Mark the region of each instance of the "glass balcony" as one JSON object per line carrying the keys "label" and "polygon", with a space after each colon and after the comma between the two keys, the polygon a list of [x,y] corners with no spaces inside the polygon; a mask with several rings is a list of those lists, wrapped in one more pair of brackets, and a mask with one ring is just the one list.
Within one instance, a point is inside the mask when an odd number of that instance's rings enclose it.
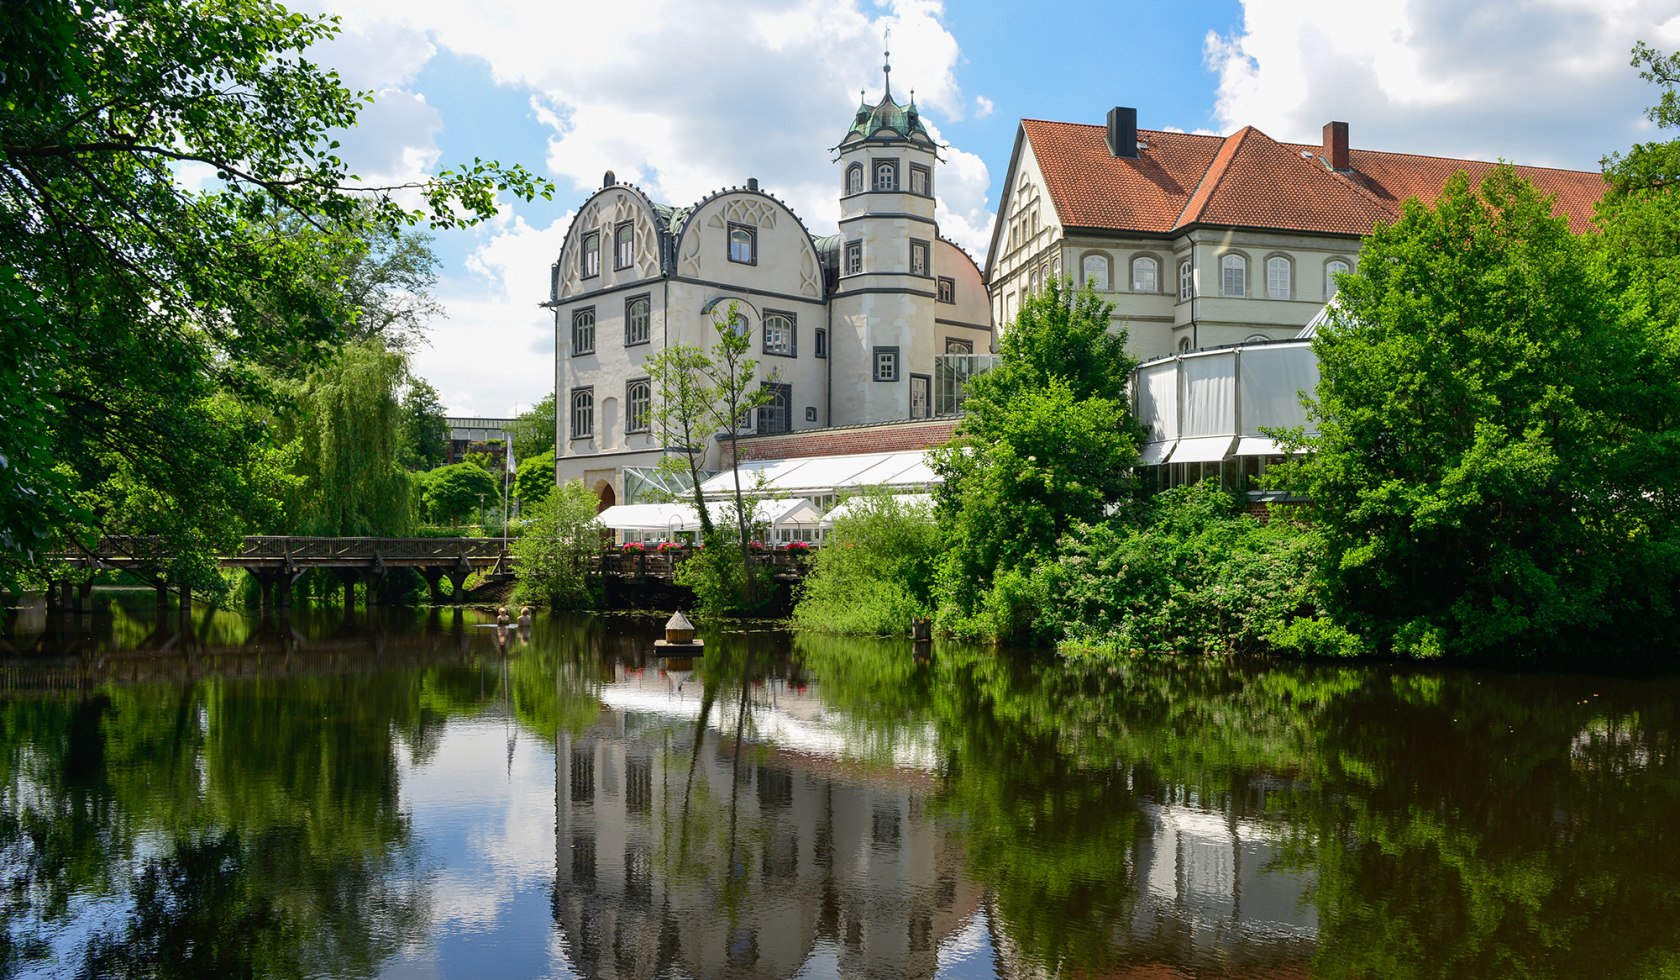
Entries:
{"label": "glass balcony", "polygon": [[997,355],[953,354],[935,356],[933,410],[935,415],[960,415],[965,397],[965,387],[969,379],[996,366],[998,359]]}

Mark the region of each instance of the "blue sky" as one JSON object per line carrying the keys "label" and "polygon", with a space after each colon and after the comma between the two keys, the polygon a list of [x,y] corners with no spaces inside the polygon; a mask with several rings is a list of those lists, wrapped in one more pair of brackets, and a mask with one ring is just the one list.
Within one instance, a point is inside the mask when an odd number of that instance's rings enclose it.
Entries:
{"label": "blue sky", "polygon": [[1142,127],[1225,133],[1250,124],[1281,140],[1313,141],[1330,118],[1348,121],[1354,146],[1593,170],[1605,153],[1654,136],[1642,113],[1654,93],[1626,63],[1634,40],[1680,49],[1680,0],[1397,0],[1336,6],[1304,0],[1195,0],[1177,3],[1047,2],[1033,8],[980,0],[648,0],[447,3],[442,0],[310,0],[303,8],[340,15],[344,33],[317,55],[378,100],[345,142],[348,156],[368,180],[409,179],[475,157],[523,163],[556,183],[554,202],[509,203],[497,221],[435,242],[442,266],[437,295],[449,312],[413,363],[454,413],[501,415],[529,405],[552,389],[552,323],[538,306],[570,216],[608,170],[679,206],[752,176],[791,205],[816,235],[834,231],[837,181],[829,150],[843,131],[860,89],[879,97],[883,29],[892,27],[893,91],[901,100],[911,92],[948,149],[938,180],[941,232],[982,257],[1019,119],[1027,117],[1100,123],[1111,105],[1134,105]]}

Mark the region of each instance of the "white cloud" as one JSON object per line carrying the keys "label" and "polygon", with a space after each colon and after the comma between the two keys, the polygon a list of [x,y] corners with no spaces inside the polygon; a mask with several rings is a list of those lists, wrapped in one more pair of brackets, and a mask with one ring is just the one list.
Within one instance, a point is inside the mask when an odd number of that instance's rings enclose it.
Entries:
{"label": "white cloud", "polygon": [[1296,0],[1245,0],[1243,26],[1230,37],[1209,33],[1205,49],[1209,67],[1220,76],[1215,116],[1227,132],[1248,123],[1284,141],[1316,142],[1325,121],[1347,120],[1354,146],[1590,169],[1601,156],[1637,140],[1642,110],[1656,95],[1627,65],[1629,48],[1639,39],[1673,47],[1680,38],[1674,0],[1548,0],[1465,3],[1460,0],[1398,0],[1382,4],[1327,5]]}
{"label": "white cloud", "polygon": [[[816,236],[837,229],[839,176],[829,151],[845,132],[861,88],[872,101],[881,94],[882,30],[891,27],[892,93],[902,101],[912,93],[930,122],[990,113],[991,101],[963,94],[955,72],[962,59],[939,0],[625,0],[606,5],[565,1],[480,5],[464,17],[459,4],[442,0],[316,0],[342,17],[344,33],[331,52],[334,58],[359,58],[355,72],[339,67],[353,85],[377,89],[394,104],[388,115],[368,115],[370,125],[354,147],[364,174],[394,175],[401,166],[435,167],[438,120],[412,84],[437,50],[486,63],[497,83],[529,94],[533,124],[549,130],[545,164],[561,203],[580,203],[609,169],[663,202],[686,206],[720,187],[744,185],[750,176],[791,206]],[[516,217],[484,238],[466,273],[446,269],[440,295],[451,316],[414,365],[442,391],[452,412],[501,413],[515,392],[497,376],[518,358],[519,400],[529,405],[528,385],[540,396],[552,386],[552,369],[534,370],[533,352],[552,342],[552,321],[534,305],[546,295],[548,270],[559,248],[564,222],[538,231]],[[977,156],[952,146],[937,180],[942,232],[972,250],[984,251],[991,219],[985,198],[990,173]]]}
{"label": "white cloud", "polygon": [[975,118],[982,119],[990,117],[995,110],[994,101],[984,96],[976,95],[975,100]]}

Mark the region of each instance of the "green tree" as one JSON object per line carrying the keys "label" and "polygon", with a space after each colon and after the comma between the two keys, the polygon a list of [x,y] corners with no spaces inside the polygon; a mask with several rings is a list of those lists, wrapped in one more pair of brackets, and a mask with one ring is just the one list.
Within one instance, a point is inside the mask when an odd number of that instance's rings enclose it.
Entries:
{"label": "green tree", "polygon": [[[247,499],[261,494],[241,481],[264,451],[236,415],[218,411],[214,395],[225,390],[244,400],[275,398],[256,367],[314,363],[327,347],[347,336],[356,319],[342,291],[319,288],[340,258],[416,220],[446,227],[491,216],[501,190],[526,198],[551,190],[521,168],[477,162],[414,187],[424,207],[409,211],[394,196],[399,187],[358,187],[333,135],[353,127],[366,98],[308,58],[309,48],[337,33],[331,19],[295,15],[265,0],[63,0],[9,7],[0,27],[0,305],[25,327],[9,333],[6,359],[19,365],[0,395],[1,428],[0,583],[7,583],[61,538],[146,529],[121,523],[129,511],[84,498],[112,496],[112,473],[123,472],[122,496],[149,495],[176,517],[162,531],[180,552],[230,544],[242,530],[247,505],[201,489],[205,478]],[[328,239],[288,233],[286,217],[335,231]],[[203,168],[214,178],[209,191],[193,190],[182,175]]]}
{"label": "green tree", "polygon": [[556,461],[552,450],[533,456],[519,458],[513,491],[516,498],[526,505],[539,503],[546,499],[554,492],[556,484]]}
{"label": "green tree", "polygon": [[556,609],[590,608],[598,604],[599,595],[589,579],[588,563],[599,547],[601,527],[596,517],[599,500],[582,482],[574,480],[556,488],[546,498],[527,509],[528,522],[524,532],[512,545],[518,580],[515,595],[518,602],[540,603]]}
{"label": "green tree", "polygon": [[709,509],[701,491],[702,465],[712,428],[711,419],[715,395],[705,377],[710,360],[704,349],[696,345],[675,342],[648,359],[646,364],[653,390],[651,421],[665,451],[659,465],[686,480],[699,519],[702,541],[713,537],[713,525]]}
{"label": "green tree", "polygon": [[551,392],[531,408],[518,416],[509,427],[516,458],[522,460],[545,453],[552,455],[556,447],[556,396]]}
{"label": "green tree", "polygon": [[378,338],[345,345],[333,361],[313,371],[298,391],[293,434],[297,447],[294,464],[300,479],[289,507],[289,527],[295,533],[322,535],[401,535],[412,530],[414,508],[409,490],[410,480],[400,463],[400,419],[396,391],[407,369],[402,355],[386,349]]}
{"label": "green tree", "polygon": [[[752,349],[751,330],[745,318],[739,314],[737,303],[731,302],[726,309],[714,316],[713,326],[717,335],[703,371],[713,395],[710,407],[712,428],[725,434],[732,462],[733,515],[737,532],[734,544],[741,564],[740,591],[742,605],[749,609],[756,605],[757,587],[749,544],[752,538],[755,508],[749,507],[744,497],[737,447],[740,428],[749,424],[755,411],[770,400],[771,390],[756,383],[757,360],[749,356]],[[714,550],[708,559],[719,558],[715,542],[707,540]]]}
{"label": "green tree", "polygon": [[1110,333],[1110,306],[1088,289],[1076,294],[1065,280],[1055,279],[1024,302],[1015,324],[1002,336],[998,367],[969,381],[964,417],[951,442],[933,452],[932,465],[943,479],[936,491],[937,515],[948,544],[938,575],[939,616],[948,628],[963,632],[1017,637],[1034,615],[1025,594],[1025,578],[1036,564],[1054,555],[1058,539],[1078,522],[1097,522],[1112,505],[1136,495],[1131,469],[1137,459],[1138,431],[1125,397],[1125,386],[1136,361],[1125,352],[1125,333]]}
{"label": "green tree", "polygon": [[482,467],[469,463],[459,463],[436,468],[425,475],[422,494],[427,513],[432,521],[439,523],[446,521],[458,525],[464,518],[476,516],[487,500],[500,505],[500,484]]}
{"label": "green tree", "polygon": [[428,470],[443,464],[447,458],[450,442],[450,432],[444,408],[435,389],[425,380],[411,377],[401,402],[398,458],[402,465],[412,470]]}
{"label": "green tree", "polygon": [[1328,603],[1334,615],[1378,649],[1412,656],[1518,654],[1609,637],[1664,637],[1672,629],[1676,557],[1672,507],[1680,465],[1672,424],[1676,393],[1673,372],[1653,378],[1649,365],[1669,362],[1647,331],[1624,316],[1595,257],[1597,245],[1571,233],[1546,198],[1505,166],[1474,187],[1462,173],[1450,179],[1433,208],[1409,201],[1395,225],[1377,228],[1367,240],[1358,273],[1345,279],[1331,327],[1314,340],[1322,375],[1313,407],[1321,434],[1292,481],[1311,497],[1312,513],[1327,537]]}

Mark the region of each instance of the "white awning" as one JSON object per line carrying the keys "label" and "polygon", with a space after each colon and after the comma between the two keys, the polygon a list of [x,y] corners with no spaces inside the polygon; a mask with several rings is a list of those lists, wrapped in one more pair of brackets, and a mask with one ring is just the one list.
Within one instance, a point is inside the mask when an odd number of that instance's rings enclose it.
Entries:
{"label": "white awning", "polygon": [[605,509],[596,516],[603,527],[617,531],[631,530],[644,531],[662,530],[669,531],[695,531],[701,527],[693,505],[670,503],[642,504],[616,505]]}
{"label": "white awning", "polygon": [[1266,437],[1244,436],[1238,442],[1235,455],[1241,457],[1260,456],[1287,455],[1275,440]]}
{"label": "white awning", "polygon": [[1170,458],[1171,463],[1186,463],[1217,462],[1223,460],[1228,454],[1236,437],[1230,435],[1218,436],[1180,439]]}
{"label": "white awning", "polygon": [[[836,521],[861,511],[868,507],[875,498],[868,496],[848,497],[829,511],[822,519],[822,527],[832,527]],[[921,513],[931,520],[933,511],[933,497],[927,494],[904,494],[891,496],[894,503],[903,511]]]}
{"label": "white awning", "polygon": [[1177,440],[1169,440],[1146,443],[1140,450],[1140,464],[1145,465],[1160,465],[1164,463],[1177,444]]}

